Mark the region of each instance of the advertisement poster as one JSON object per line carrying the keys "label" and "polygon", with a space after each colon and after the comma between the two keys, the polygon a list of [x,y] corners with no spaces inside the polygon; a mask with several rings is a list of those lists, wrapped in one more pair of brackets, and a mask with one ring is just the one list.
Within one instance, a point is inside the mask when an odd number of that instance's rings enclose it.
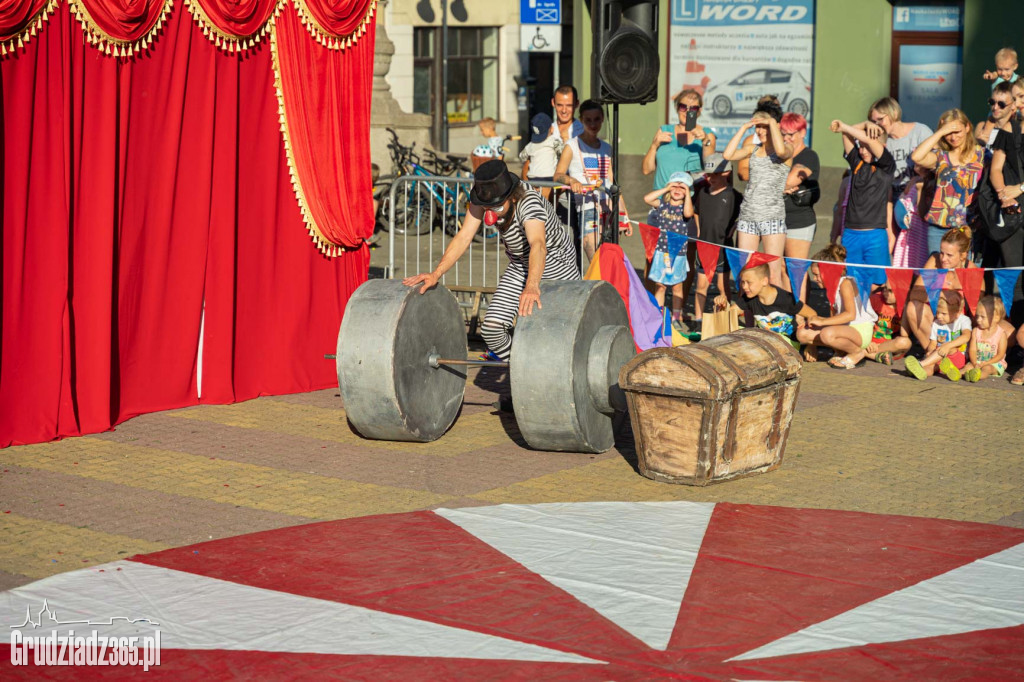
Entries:
{"label": "advertisement poster", "polygon": [[[685,88],[694,88],[703,93],[704,101],[701,124],[716,129],[720,150],[745,121],[749,120],[759,98],[770,93],[778,97],[784,111],[798,113],[810,120],[812,107],[812,73],[814,42],[814,0],[671,0],[669,51],[669,100]],[[668,122],[675,123],[678,115],[669,101]]]}
{"label": "advertisement poster", "polygon": [[903,110],[903,119],[907,121],[922,121],[933,127],[944,111],[960,106],[961,90],[962,48],[958,46],[926,45],[901,45],[899,51],[899,87],[898,98]]}

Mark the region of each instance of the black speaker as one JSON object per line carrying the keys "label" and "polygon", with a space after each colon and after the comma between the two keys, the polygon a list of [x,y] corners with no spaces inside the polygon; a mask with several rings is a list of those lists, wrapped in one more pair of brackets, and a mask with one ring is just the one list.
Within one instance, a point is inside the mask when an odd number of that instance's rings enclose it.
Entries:
{"label": "black speaker", "polygon": [[592,0],[591,7],[593,38],[591,98],[606,103],[648,103],[657,99],[660,64],[658,48],[659,0]]}

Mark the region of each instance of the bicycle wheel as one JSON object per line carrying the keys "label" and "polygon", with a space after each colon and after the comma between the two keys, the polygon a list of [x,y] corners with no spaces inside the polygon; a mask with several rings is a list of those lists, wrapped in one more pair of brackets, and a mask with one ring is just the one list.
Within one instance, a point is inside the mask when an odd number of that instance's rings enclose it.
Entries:
{"label": "bicycle wheel", "polygon": [[414,190],[411,186],[409,190],[404,196],[396,196],[396,205],[394,209],[394,229],[396,234],[427,234],[432,230],[435,216],[434,199],[427,189],[417,185]]}

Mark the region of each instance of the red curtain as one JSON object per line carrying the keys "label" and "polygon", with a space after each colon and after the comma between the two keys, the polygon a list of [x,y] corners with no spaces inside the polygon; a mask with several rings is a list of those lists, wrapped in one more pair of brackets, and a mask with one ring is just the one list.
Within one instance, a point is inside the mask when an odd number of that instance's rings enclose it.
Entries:
{"label": "red curtain", "polygon": [[189,0],[192,10],[198,9],[201,14],[199,18],[225,37],[250,37],[260,32],[273,15],[278,0]]}
{"label": "red curtain", "polygon": [[[276,27],[276,47],[287,142],[297,174],[299,202],[307,212],[306,219],[315,240],[329,254],[333,252],[330,245],[357,246],[372,233],[372,207],[364,202],[352,202],[353,197],[367,196],[372,192],[369,157],[360,167],[352,162],[362,148],[369,130],[370,100],[350,90],[348,83],[372,81],[373,63],[373,27],[366,37],[344,51],[325,48],[312,42],[293,7],[287,5],[278,17]],[[349,164],[349,173],[339,173],[339,163]]]}
{"label": "red curtain", "polygon": [[[136,414],[198,403],[197,371],[202,323],[202,402],[228,402],[265,394],[311,390],[336,385],[333,364],[322,357],[333,350],[344,303],[366,275],[369,254],[363,246],[333,259],[323,258],[309,242],[293,192],[279,124],[269,43],[241,55],[227,55],[212,45],[178,2],[151,50],[132,59],[112,59],[84,42],[81,27],[64,4],[18,56],[0,61],[3,249],[0,263],[0,446],[100,431]],[[352,147],[351,165],[337,164],[336,173],[359,175],[368,164],[368,127]],[[369,102],[370,75],[347,86],[348,97]],[[369,191],[347,198],[357,216],[368,212]],[[356,45],[368,50],[372,60],[372,39]]]}
{"label": "red curtain", "polygon": [[334,37],[345,37],[356,32],[364,25],[372,23],[369,19],[374,0],[296,0],[309,14],[315,21],[319,30]]}
{"label": "red curtain", "polygon": [[0,0],[0,42],[5,41],[21,33],[43,10],[48,0]]}
{"label": "red curtain", "polygon": [[133,42],[141,39],[154,28],[165,8],[165,0],[74,0],[80,12],[84,10],[83,19],[104,38],[120,42]]}

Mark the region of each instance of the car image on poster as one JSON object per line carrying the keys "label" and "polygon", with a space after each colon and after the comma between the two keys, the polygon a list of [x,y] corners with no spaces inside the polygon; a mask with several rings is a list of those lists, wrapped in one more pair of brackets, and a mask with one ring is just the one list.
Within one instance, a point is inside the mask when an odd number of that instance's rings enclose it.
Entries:
{"label": "car image on poster", "polygon": [[[753,112],[758,99],[766,95],[776,96],[785,112],[797,113],[810,120],[812,108],[812,72],[814,41],[814,0],[762,0],[758,3],[736,3],[731,0],[672,0],[670,23],[669,88],[672,98],[684,89],[691,88],[703,93],[704,101],[701,124],[714,128],[720,139],[728,139]],[[672,120],[674,112],[668,111],[668,119]]]}

